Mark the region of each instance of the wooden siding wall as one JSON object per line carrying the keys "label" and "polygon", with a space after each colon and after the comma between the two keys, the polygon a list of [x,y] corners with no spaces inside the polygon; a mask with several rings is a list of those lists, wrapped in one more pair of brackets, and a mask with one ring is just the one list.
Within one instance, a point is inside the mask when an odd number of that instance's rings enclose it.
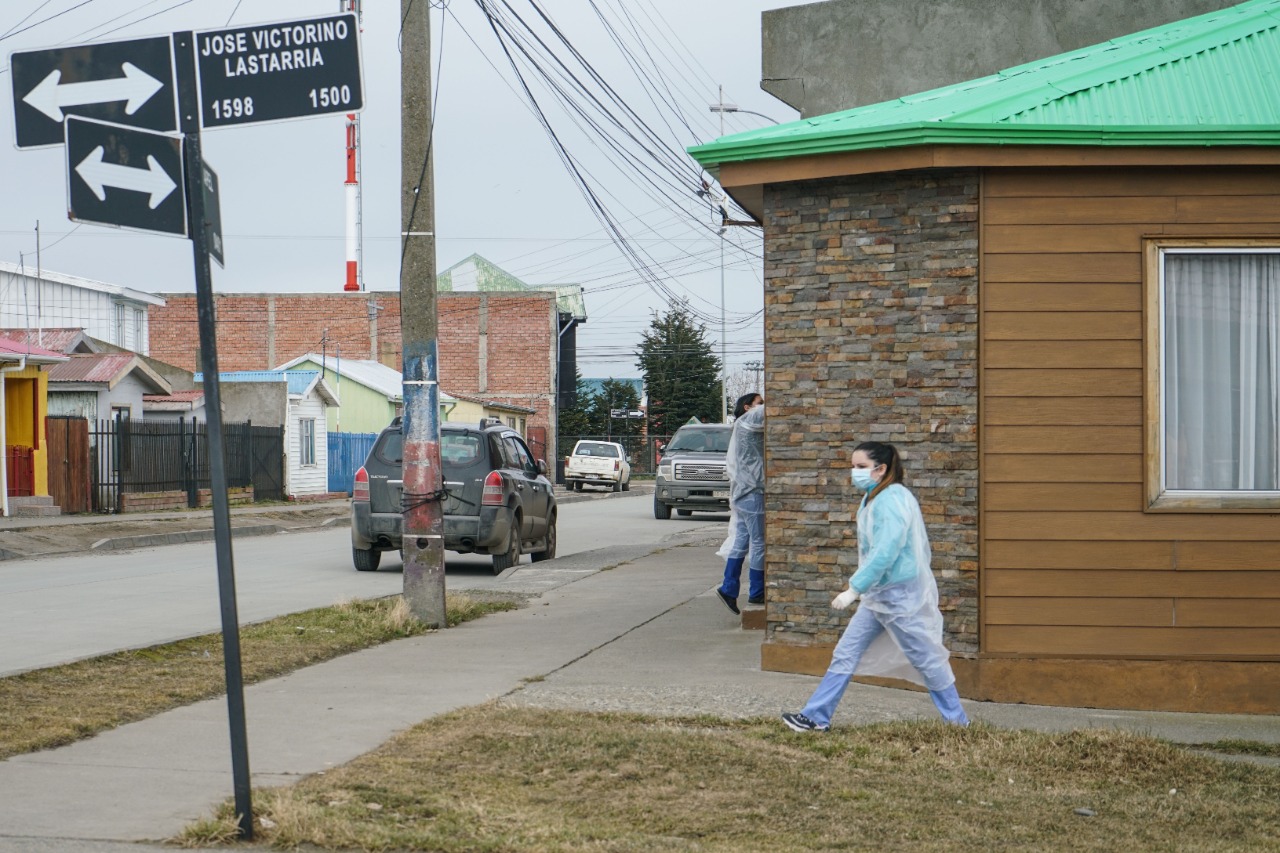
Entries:
{"label": "wooden siding wall", "polygon": [[1145,236],[1280,238],[1280,169],[1014,169],[985,171],[981,205],[981,363],[982,649],[987,655],[1280,660],[1280,516],[1270,514],[1144,513],[1143,378],[1144,338],[1142,241]]}

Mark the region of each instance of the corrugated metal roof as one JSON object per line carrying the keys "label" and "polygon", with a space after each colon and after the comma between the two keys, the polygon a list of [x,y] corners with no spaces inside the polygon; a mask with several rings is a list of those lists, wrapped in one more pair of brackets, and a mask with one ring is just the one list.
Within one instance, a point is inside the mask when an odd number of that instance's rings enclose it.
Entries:
{"label": "corrugated metal roof", "polygon": [[71,352],[74,347],[82,344],[92,351],[98,350],[90,341],[82,328],[61,328],[23,329],[0,329],[0,336],[16,341],[35,344],[45,349],[65,354]]}
{"label": "corrugated metal roof", "polygon": [[453,398],[460,400],[483,405],[485,407],[518,413],[529,414],[533,414],[538,411],[534,408],[528,407],[510,403],[501,402],[487,398],[463,394],[454,394]]}
{"label": "corrugated metal roof", "polygon": [[579,320],[586,320],[585,302],[581,285],[530,285],[478,254],[472,254],[438,275],[437,286],[439,292],[515,292],[542,291],[555,293],[558,312],[567,314]]}
{"label": "corrugated metal roof", "polygon": [[101,383],[111,387],[128,374],[136,372],[141,381],[159,391],[169,392],[169,385],[151,370],[133,353],[97,353],[93,354],[72,354],[67,361],[52,366],[48,371],[50,383]]}
{"label": "corrugated metal roof", "polygon": [[174,392],[170,394],[143,394],[144,411],[151,413],[187,413],[194,412],[204,405],[204,392],[200,390],[186,390]]}
{"label": "corrugated metal roof", "polygon": [[1126,146],[1178,145],[1280,145],[1280,99],[1275,96],[1280,74],[1280,0],[1251,0],[1240,5],[1001,71],[994,75],[890,101],[726,137],[689,151],[703,165],[925,144],[1004,144]]}
{"label": "corrugated metal roof", "polygon": [[[276,370],[272,371],[245,371],[219,372],[220,383],[267,382],[287,383],[287,393],[291,395],[301,395],[306,393],[316,381],[320,374],[318,370],[304,371],[293,371]],[[193,376],[193,382],[201,383],[203,374],[196,372]]]}
{"label": "corrugated metal roof", "polygon": [[65,360],[66,356],[54,351],[33,345],[24,341],[13,340],[5,337],[0,337],[0,355],[6,362],[19,360],[23,356],[28,356],[33,363],[53,363]]}
{"label": "corrugated metal roof", "polygon": [[[41,272],[40,280],[68,285],[76,287],[110,294],[119,297],[148,304],[162,306],[166,300],[153,294],[141,292],[127,287],[55,272],[46,269]],[[0,271],[16,275],[23,275],[34,280],[36,277],[31,267],[0,260]]]}
{"label": "corrugated metal roof", "polygon": [[[286,372],[277,370],[275,371],[241,371],[219,372],[219,382],[286,382]],[[193,376],[193,382],[202,382],[202,372],[196,372]]]}

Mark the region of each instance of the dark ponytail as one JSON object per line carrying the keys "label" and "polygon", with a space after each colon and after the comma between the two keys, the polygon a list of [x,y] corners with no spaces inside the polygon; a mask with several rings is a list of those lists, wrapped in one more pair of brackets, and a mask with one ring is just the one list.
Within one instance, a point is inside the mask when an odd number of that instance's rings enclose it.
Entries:
{"label": "dark ponytail", "polygon": [[751,405],[756,399],[762,397],[757,391],[741,396],[737,401],[734,408],[734,416],[735,420],[742,417],[747,410],[747,406]]}
{"label": "dark ponytail", "polygon": [[866,499],[868,503],[884,488],[894,483],[904,483],[904,471],[899,450],[892,444],[872,441],[862,443],[854,448],[854,452],[864,452],[877,468],[883,464],[886,468],[886,474],[868,494]]}

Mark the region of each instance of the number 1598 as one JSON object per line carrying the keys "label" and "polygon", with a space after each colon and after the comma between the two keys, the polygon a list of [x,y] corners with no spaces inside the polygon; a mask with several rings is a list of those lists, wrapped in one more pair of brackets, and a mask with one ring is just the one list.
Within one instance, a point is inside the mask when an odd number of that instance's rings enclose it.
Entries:
{"label": "number 1598", "polygon": [[232,98],[213,101],[211,105],[215,118],[219,120],[233,118],[252,116],[254,112],[254,106],[252,97]]}

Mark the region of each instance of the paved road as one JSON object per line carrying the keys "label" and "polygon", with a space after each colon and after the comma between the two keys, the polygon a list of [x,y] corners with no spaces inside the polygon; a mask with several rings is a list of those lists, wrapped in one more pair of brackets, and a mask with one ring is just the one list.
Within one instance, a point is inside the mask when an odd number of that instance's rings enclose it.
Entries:
{"label": "paved road", "polygon": [[[94,656],[125,648],[141,647],[220,630],[220,622],[213,543],[195,543],[112,554],[87,554],[74,557],[0,562],[0,612],[7,614],[0,624],[0,676]],[[402,574],[399,559],[390,553],[377,573],[357,573],[350,562],[349,530],[342,528],[242,539],[234,545],[239,616],[246,623],[354,598],[373,598],[401,592]],[[649,495],[616,495],[604,500],[566,504],[561,507],[558,552],[561,557],[605,547],[653,544],[674,533],[723,521],[723,515],[656,521]],[[449,554],[446,581],[450,589],[500,589],[505,576],[493,577],[490,558]]]}

